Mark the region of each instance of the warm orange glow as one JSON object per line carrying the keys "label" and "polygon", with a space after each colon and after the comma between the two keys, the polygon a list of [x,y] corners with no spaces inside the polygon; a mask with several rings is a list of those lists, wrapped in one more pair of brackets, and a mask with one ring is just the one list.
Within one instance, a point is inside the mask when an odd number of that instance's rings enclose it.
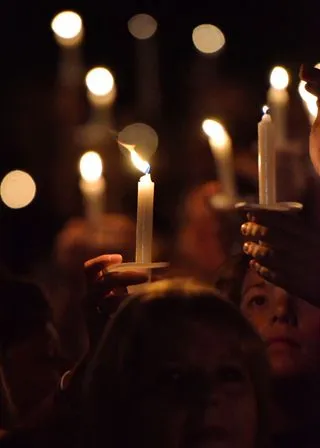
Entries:
{"label": "warm orange glow", "polygon": [[225,44],[225,37],[222,31],[217,27],[213,25],[209,24],[203,24],[198,26],[193,30],[192,37],[193,42],[195,46],[201,53],[210,54],[214,53],[220,50]]}
{"label": "warm orange glow", "polygon": [[277,90],[282,90],[286,89],[289,83],[289,75],[287,71],[284,67],[279,66],[275,66],[277,67],[274,67],[270,75],[270,83],[273,88]]}
{"label": "warm orange glow", "polygon": [[18,209],[23,208],[30,204],[34,198],[36,193],[36,185],[32,177],[28,173],[19,170],[15,170],[10,172],[5,176],[1,182],[0,187],[0,196],[2,200],[6,206],[12,209]]}
{"label": "warm orange glow", "polygon": [[81,42],[83,35],[83,27],[82,20],[79,14],[78,14],[73,11],[63,11],[54,17],[51,23],[51,29],[53,30],[55,37],[59,44],[66,46],[75,46]]}
{"label": "warm orange glow", "polygon": [[223,126],[219,121],[211,119],[207,119],[203,121],[202,126],[203,131],[205,132],[210,139],[212,143],[216,148],[223,149],[229,147],[231,143],[230,138],[227,132]]}
{"label": "warm orange glow", "polygon": [[103,168],[102,160],[99,154],[93,151],[89,151],[82,155],[79,165],[80,172],[81,176],[85,181],[90,182],[95,182],[100,179],[102,174]]}
{"label": "warm orange glow", "polygon": [[131,160],[134,166],[140,171],[145,174],[149,172],[150,170],[150,165],[147,161],[143,160],[135,150],[135,145],[122,143],[123,142],[118,141],[118,143],[129,151],[130,153]]}

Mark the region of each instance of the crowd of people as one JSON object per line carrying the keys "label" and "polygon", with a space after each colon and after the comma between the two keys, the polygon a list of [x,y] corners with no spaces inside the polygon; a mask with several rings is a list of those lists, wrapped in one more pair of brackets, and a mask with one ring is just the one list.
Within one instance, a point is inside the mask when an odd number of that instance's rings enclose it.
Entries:
{"label": "crowd of people", "polygon": [[[74,448],[127,447],[152,448],[253,448],[318,447],[320,443],[320,269],[317,261],[320,245],[319,224],[308,208],[298,213],[255,209],[221,213],[208,207],[207,199],[219,191],[218,183],[212,182],[196,190],[185,203],[184,222],[176,242],[177,247],[169,268],[155,277],[163,277],[150,283],[144,271],[114,271],[109,268],[129,258],[134,248],[134,228],[131,222],[119,216],[107,217],[104,225],[114,226],[120,236],[113,247],[120,250],[104,254],[96,253],[83,237],[86,225],[76,221],[60,236],[55,254],[59,272],[42,285],[15,278],[4,272],[0,280],[0,446],[11,448],[69,447]],[[320,157],[317,118],[311,134],[310,149],[316,172]],[[320,72],[305,69],[302,74],[313,94],[320,93]],[[134,294],[128,294],[131,285],[139,285]]]}

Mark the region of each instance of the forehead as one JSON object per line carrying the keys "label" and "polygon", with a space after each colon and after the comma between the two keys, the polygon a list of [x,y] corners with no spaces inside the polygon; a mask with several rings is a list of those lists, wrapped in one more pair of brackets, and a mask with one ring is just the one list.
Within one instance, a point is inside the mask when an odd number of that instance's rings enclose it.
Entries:
{"label": "forehead", "polygon": [[244,280],[242,286],[242,293],[253,287],[255,287],[266,288],[269,283],[264,280],[252,269],[248,269],[245,275]]}

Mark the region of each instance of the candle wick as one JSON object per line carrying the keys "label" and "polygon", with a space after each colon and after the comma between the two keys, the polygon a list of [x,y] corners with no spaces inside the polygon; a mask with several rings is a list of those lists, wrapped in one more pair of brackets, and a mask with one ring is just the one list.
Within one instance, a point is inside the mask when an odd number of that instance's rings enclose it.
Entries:
{"label": "candle wick", "polygon": [[150,174],[151,168],[151,166],[149,165],[145,172],[146,175]]}

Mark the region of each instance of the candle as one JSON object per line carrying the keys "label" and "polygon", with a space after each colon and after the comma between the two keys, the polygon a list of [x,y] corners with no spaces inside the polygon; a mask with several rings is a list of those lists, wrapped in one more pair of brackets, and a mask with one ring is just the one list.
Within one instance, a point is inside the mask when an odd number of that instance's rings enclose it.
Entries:
{"label": "candle", "polygon": [[118,143],[129,151],[132,163],[136,168],[144,174],[139,180],[138,185],[137,211],[136,234],[136,263],[152,263],[153,231],[154,184],[154,182],[152,182],[149,163],[141,158],[135,149],[135,145],[127,144],[118,141]]}
{"label": "candle", "polygon": [[259,203],[265,205],[272,205],[276,204],[276,155],[274,141],[274,130],[272,121],[270,115],[266,113],[265,107],[264,110],[264,114],[261,120],[258,124],[258,158],[259,180]]}
{"label": "candle", "polygon": [[94,226],[99,225],[104,209],[104,201],[106,186],[105,180],[102,175],[103,167],[101,158],[99,154],[93,151],[86,152],[81,158],[79,166],[80,170],[81,178],[79,186],[84,198],[85,206],[85,214],[88,221]]}
{"label": "candle", "polygon": [[222,188],[222,192],[230,202],[234,202],[237,195],[236,192],[233,163],[232,146],[231,140],[228,134],[220,122],[211,119],[207,119],[202,123],[202,128],[209,138],[209,143],[216,163],[218,178]]}
{"label": "candle", "polygon": [[139,115],[143,118],[150,120],[156,119],[158,114],[161,100],[160,95],[157,44],[155,35],[158,27],[157,21],[151,16],[147,14],[135,14],[128,22],[128,28],[130,33],[135,39],[136,63],[135,62],[136,72],[136,97]]}
{"label": "candle", "polygon": [[83,38],[84,32],[82,20],[79,14],[72,11],[63,11],[54,17],[51,23],[51,28],[54,34],[55,39],[61,49],[60,68],[59,72],[60,80],[63,85],[81,85],[83,73],[82,60],[80,48]]}
{"label": "candle", "polygon": [[277,148],[285,147],[287,142],[287,107],[289,99],[287,88],[289,81],[289,76],[286,69],[278,66],[273,69],[270,75],[270,83],[271,85],[268,92],[268,104],[274,125],[274,143]]}

